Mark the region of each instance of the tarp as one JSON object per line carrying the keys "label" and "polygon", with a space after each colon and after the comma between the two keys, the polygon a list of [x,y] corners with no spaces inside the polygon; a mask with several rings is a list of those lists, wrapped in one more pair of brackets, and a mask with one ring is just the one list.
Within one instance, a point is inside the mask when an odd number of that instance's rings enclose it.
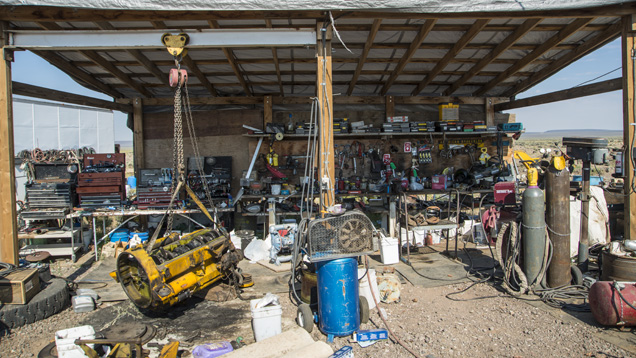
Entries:
{"label": "tarp", "polygon": [[530,11],[563,10],[614,5],[632,2],[635,0],[480,0],[456,0],[452,1],[440,0],[307,0],[222,0],[215,1],[203,0],[90,0],[0,0],[0,5],[11,6],[44,6],[122,10],[147,10],[230,11],[288,11],[317,10],[350,11],[369,11],[421,13],[459,13],[516,11],[521,12]]}

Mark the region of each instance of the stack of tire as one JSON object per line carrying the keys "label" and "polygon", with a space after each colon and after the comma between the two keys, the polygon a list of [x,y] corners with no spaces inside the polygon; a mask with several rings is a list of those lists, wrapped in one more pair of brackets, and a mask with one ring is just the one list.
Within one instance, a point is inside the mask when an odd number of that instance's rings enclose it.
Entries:
{"label": "stack of tire", "polygon": [[6,334],[6,331],[47,318],[63,310],[69,306],[71,301],[70,292],[66,281],[59,278],[53,278],[46,282],[40,282],[41,290],[27,304],[19,305],[5,305],[0,308],[0,336]]}

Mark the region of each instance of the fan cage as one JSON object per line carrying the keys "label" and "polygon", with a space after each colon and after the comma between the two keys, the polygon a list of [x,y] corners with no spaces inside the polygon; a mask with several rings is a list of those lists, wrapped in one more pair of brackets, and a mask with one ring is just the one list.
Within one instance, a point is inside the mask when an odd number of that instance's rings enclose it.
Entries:
{"label": "fan cage", "polygon": [[308,228],[308,232],[309,254],[312,262],[330,260],[345,257],[359,256],[372,253],[379,249],[379,245],[375,233],[375,229],[371,221],[366,215],[361,212],[356,210],[345,213],[341,215],[315,219],[310,222]]}

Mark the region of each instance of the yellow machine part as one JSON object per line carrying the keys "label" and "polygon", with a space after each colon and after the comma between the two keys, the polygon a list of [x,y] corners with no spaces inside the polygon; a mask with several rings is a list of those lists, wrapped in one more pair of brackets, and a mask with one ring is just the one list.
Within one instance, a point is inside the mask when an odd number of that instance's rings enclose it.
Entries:
{"label": "yellow machine part", "polygon": [[520,162],[529,170],[531,166],[536,165],[540,162],[540,158],[533,158],[531,157],[526,153],[522,151],[514,151],[514,156],[519,159]]}
{"label": "yellow machine part", "polygon": [[534,168],[528,168],[527,173],[527,182],[528,186],[537,186],[539,177],[538,176],[538,171],[537,169],[533,167]]}
{"label": "yellow machine part", "polygon": [[134,304],[140,308],[152,310],[161,310],[177,303],[189,297],[195,292],[204,288],[219,280],[236,275],[236,266],[242,258],[241,254],[235,250],[229,238],[220,234],[217,230],[207,228],[185,235],[179,239],[173,235],[158,239],[152,252],[148,254],[142,245],[131,248],[121,253],[117,259],[117,278],[125,292]]}

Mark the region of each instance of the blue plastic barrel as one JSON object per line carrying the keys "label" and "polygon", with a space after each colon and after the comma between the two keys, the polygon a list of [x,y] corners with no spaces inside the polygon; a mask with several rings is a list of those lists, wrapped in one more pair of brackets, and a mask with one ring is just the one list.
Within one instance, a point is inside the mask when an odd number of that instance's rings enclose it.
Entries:
{"label": "blue plastic barrel", "polygon": [[136,184],[137,180],[135,176],[131,176],[127,178],[127,184],[129,185],[131,189],[135,189],[136,188]]}
{"label": "blue plastic barrel", "polygon": [[320,262],[316,263],[319,327],[322,332],[329,335],[338,336],[347,336],[358,330],[360,325],[359,298],[359,290],[357,276],[357,262],[356,258],[341,258],[333,260]]}

